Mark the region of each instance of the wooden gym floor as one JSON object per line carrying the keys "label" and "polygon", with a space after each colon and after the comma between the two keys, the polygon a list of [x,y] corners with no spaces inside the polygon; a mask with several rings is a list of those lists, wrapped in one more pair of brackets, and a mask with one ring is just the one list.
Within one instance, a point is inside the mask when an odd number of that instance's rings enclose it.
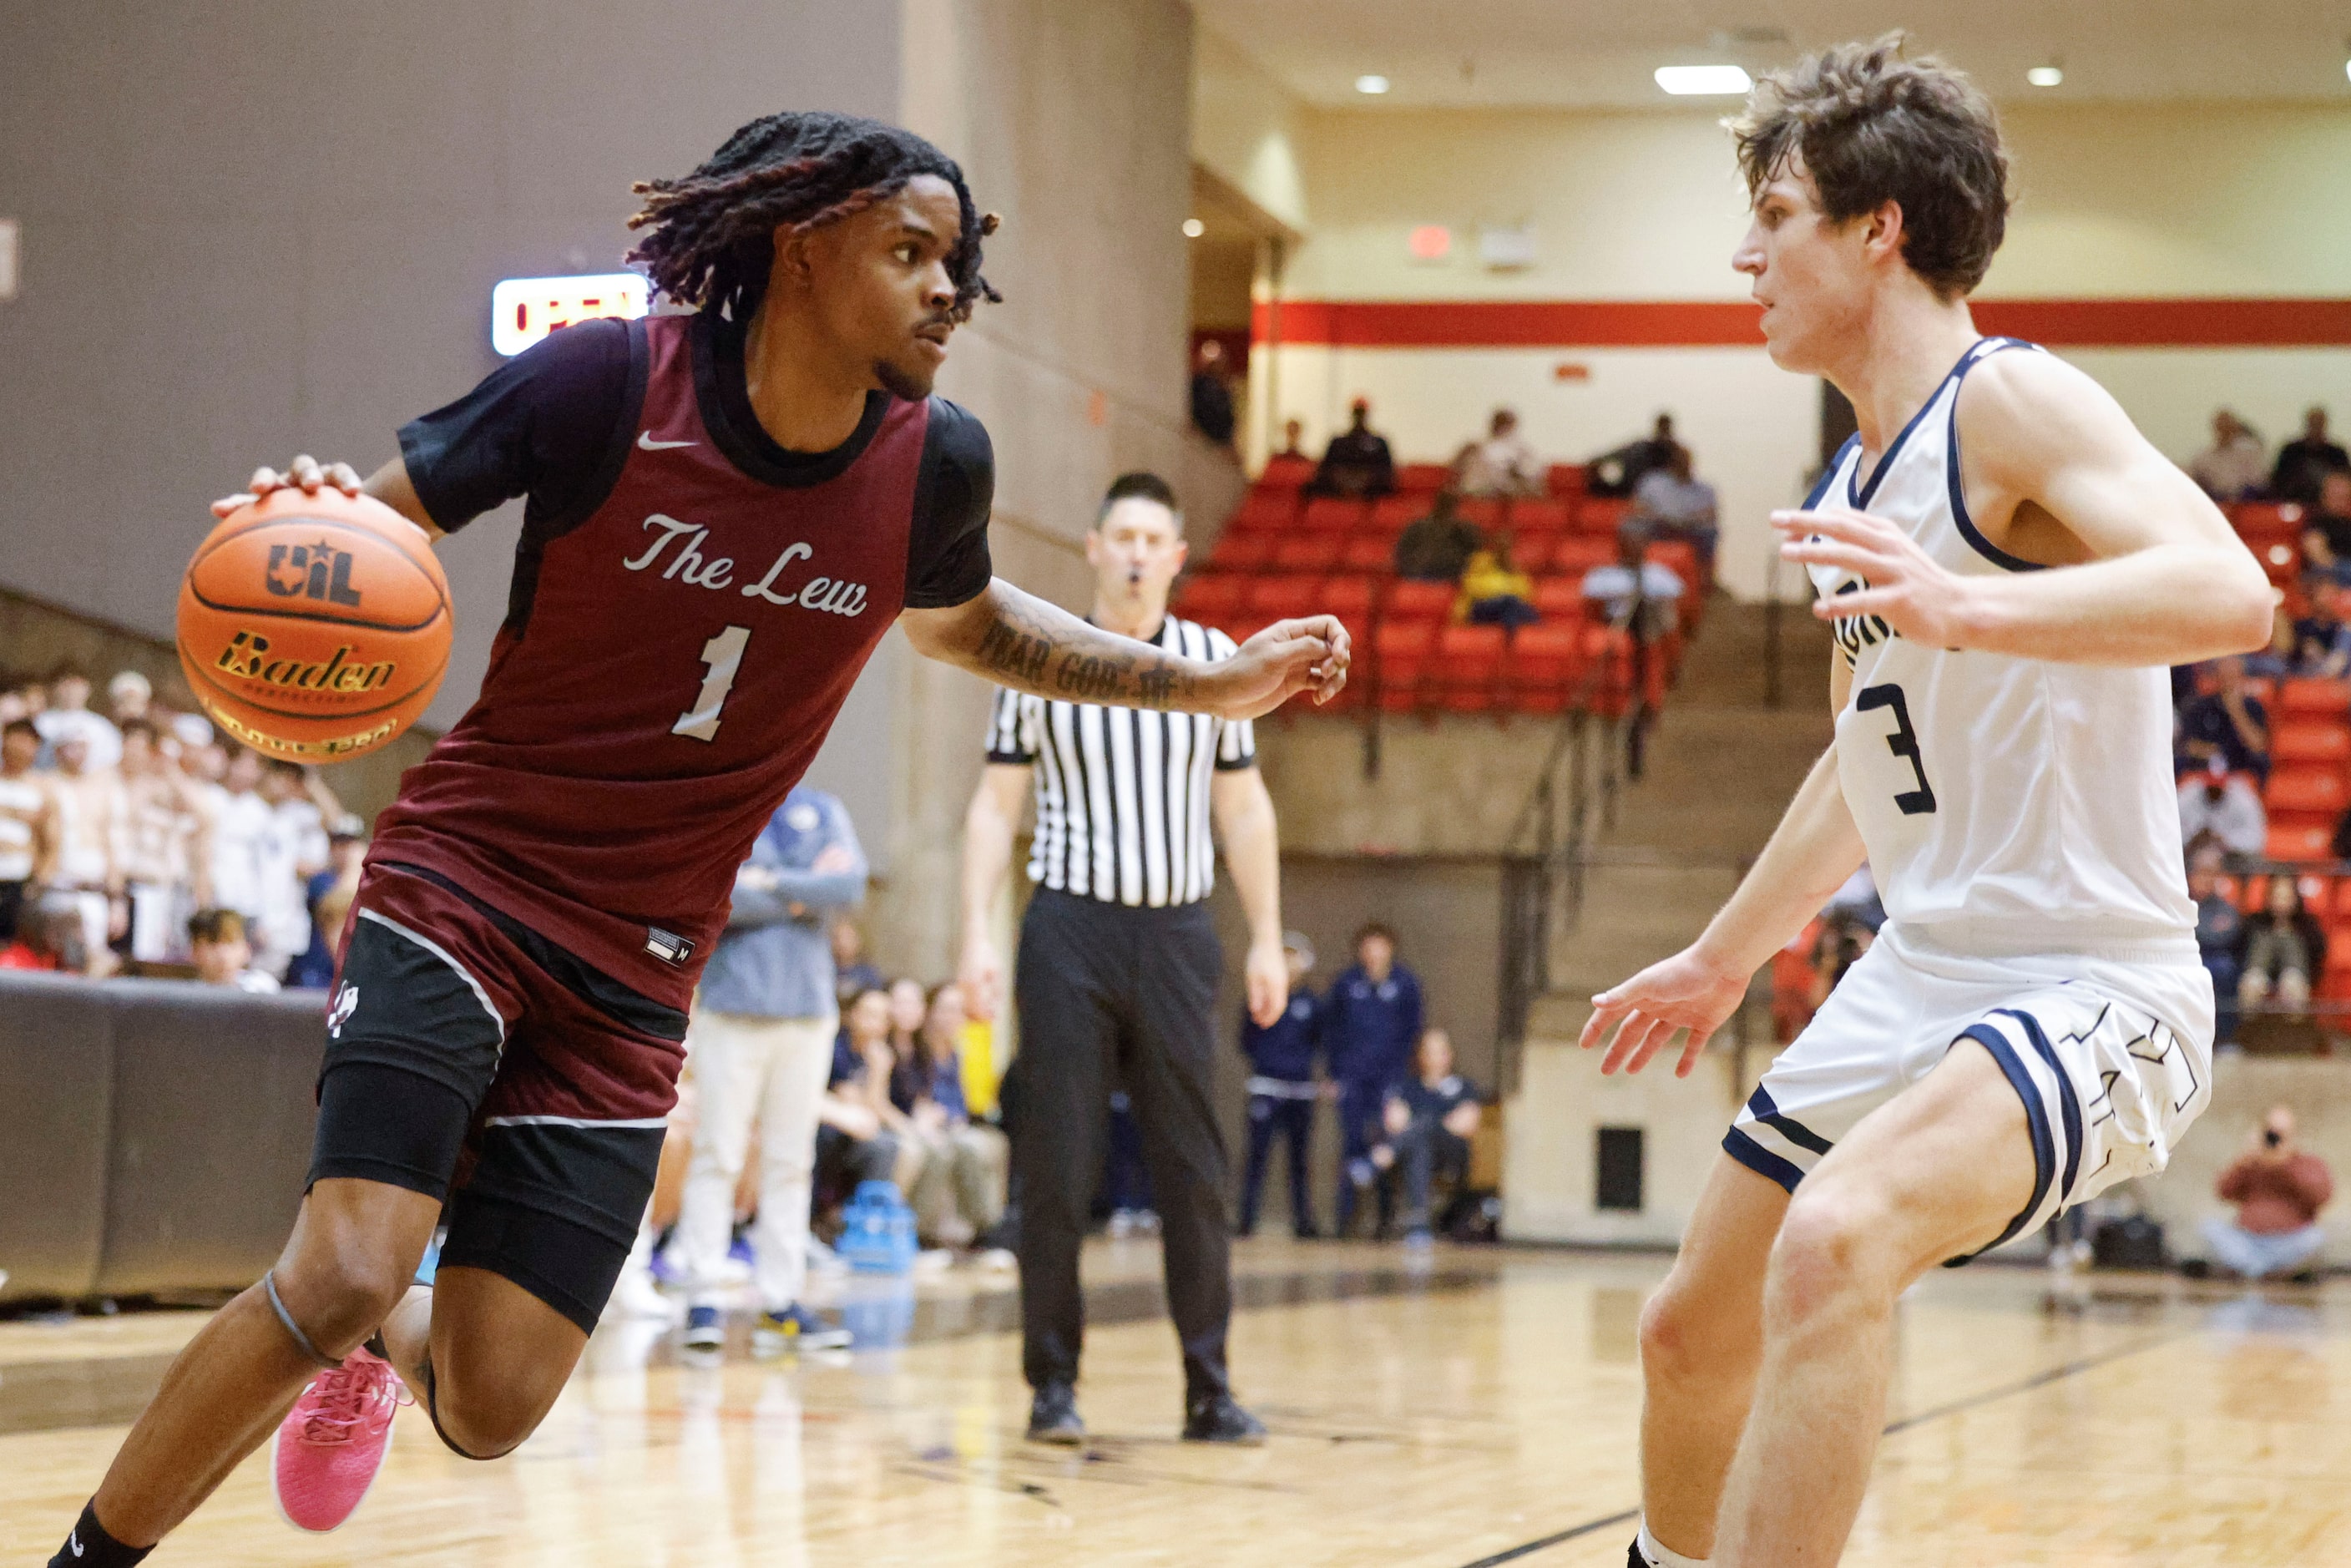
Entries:
{"label": "wooden gym floor", "polygon": [[[1635,1317],[1663,1259],[1446,1249],[1416,1270],[1394,1249],[1260,1239],[1240,1245],[1233,1354],[1238,1389],[1273,1430],[1260,1451],[1207,1451],[1175,1442],[1180,1386],[1149,1240],[1092,1244],[1087,1261],[1093,1321],[1081,1402],[1095,1437],[1082,1455],[1028,1447],[1009,1276],[961,1269],[897,1291],[860,1281],[842,1288],[862,1325],[905,1336],[899,1347],[759,1364],[738,1344],[715,1367],[681,1365],[657,1326],[601,1332],[580,1376],[535,1439],[508,1460],[475,1466],[443,1451],[419,1413],[402,1411],[386,1472],[351,1524],[329,1537],[302,1536],[277,1519],[258,1455],[152,1562],[172,1564],[688,1565],[1140,1563],[1569,1568],[1622,1563],[1636,1498]],[[1876,1566],[2351,1563],[2351,1285],[2251,1292],[2128,1275],[2053,1281],[2034,1270],[1981,1268],[1930,1275],[1904,1304],[1890,1435],[1846,1563]],[[0,1324],[0,1563],[44,1562],[198,1313]]]}

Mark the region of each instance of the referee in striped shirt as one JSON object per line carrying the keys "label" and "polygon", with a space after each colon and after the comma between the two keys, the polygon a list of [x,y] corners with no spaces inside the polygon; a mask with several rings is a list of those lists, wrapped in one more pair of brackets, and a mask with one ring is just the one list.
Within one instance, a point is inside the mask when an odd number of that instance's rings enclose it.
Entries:
{"label": "referee in striped shirt", "polygon": [[[1207,903],[1214,877],[1213,821],[1251,931],[1246,978],[1250,1013],[1264,1024],[1280,1016],[1290,992],[1280,924],[1277,828],[1247,723],[1029,696],[1006,690],[997,696],[985,774],[968,811],[964,862],[964,990],[980,1017],[992,1014],[1001,966],[987,929],[1033,777],[1039,813],[1028,873],[1036,886],[1021,931],[1015,981],[1023,1030],[1011,1147],[1021,1207],[1019,1237],[1026,1375],[1034,1391],[1029,1437],[1074,1445],[1084,1438],[1074,1396],[1084,1319],[1078,1255],[1103,1166],[1108,1096],[1123,1086],[1132,1103],[1162,1229],[1166,1289],[1186,1376],[1185,1439],[1259,1444],[1264,1427],[1231,1396],[1225,1357],[1231,1303],[1227,1156],[1213,1103],[1214,1003],[1223,960]],[[1085,547],[1097,576],[1092,623],[1194,658],[1228,659],[1236,646],[1223,632],[1168,615],[1166,597],[1186,555],[1175,494],[1157,476],[1130,473],[1111,486]]]}

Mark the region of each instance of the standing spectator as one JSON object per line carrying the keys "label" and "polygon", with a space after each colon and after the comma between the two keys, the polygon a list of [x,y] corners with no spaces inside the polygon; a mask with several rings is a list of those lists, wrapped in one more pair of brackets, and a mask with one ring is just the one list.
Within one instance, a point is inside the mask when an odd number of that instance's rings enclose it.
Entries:
{"label": "standing spectator", "polygon": [[2210,757],[2200,773],[2185,778],[2179,785],[2178,794],[2182,845],[2191,845],[2209,834],[2228,853],[2246,857],[2260,857],[2266,846],[2267,826],[2262,801],[2245,778],[2231,773],[2225,758]]}
{"label": "standing spectator", "polygon": [[1541,496],[1548,488],[1544,467],[1530,444],[1518,432],[1519,420],[1514,411],[1506,407],[1493,411],[1488,438],[1468,447],[1459,467],[1461,490],[1467,495],[1480,497]]}
{"label": "standing spectator", "polygon": [[344,814],[329,828],[329,864],[309,877],[305,884],[305,901],[310,916],[311,938],[307,949],[289,965],[284,982],[287,988],[325,988],[330,986],[340,958],[346,920],[360,881],[368,842],[364,823],[355,815]]}
{"label": "standing spectator", "polygon": [[1648,524],[1656,535],[1691,543],[1698,558],[1701,585],[1711,581],[1719,534],[1717,493],[1711,485],[1693,476],[1691,454],[1678,444],[1672,448],[1664,465],[1650,471],[1641,478],[1633,490],[1635,516]]}
{"label": "standing spectator", "polygon": [[212,904],[245,914],[249,931],[261,917],[261,844],[272,823],[272,807],[258,791],[263,774],[262,758],[254,751],[241,748],[225,761],[218,783],[199,789],[199,800],[208,817],[209,866]]}
{"label": "standing spectator", "polygon": [[693,1009],[687,1048],[697,1092],[696,1134],[675,1238],[689,1300],[684,1342],[692,1349],[716,1349],[725,1338],[718,1292],[729,1247],[736,1193],[758,1124],[761,1170],[752,1258],[761,1307],[754,1343],[773,1350],[846,1344],[847,1331],[822,1321],[802,1304],[820,1102],[832,1066],[838,1018],[831,917],[863,897],[868,866],[847,811],[836,798],[802,784],[794,788],[760,833],[737,876],[727,926],[713,953]]}
{"label": "standing spectator", "polygon": [[1318,1236],[1309,1188],[1308,1170],[1314,1108],[1321,1095],[1314,1067],[1320,1030],[1319,1001],[1306,979],[1315,963],[1312,946],[1301,933],[1285,933],[1284,952],[1291,986],[1287,1008],[1271,1025],[1260,1025],[1244,1010],[1240,1032],[1241,1048],[1252,1069],[1247,1082],[1249,1137],[1237,1234],[1248,1238],[1256,1228],[1263,1181],[1272,1142],[1278,1136],[1285,1140],[1293,1236],[1303,1240]]}
{"label": "standing spectator", "polygon": [[2351,472],[2351,453],[2328,438],[2328,415],[2324,406],[2314,406],[2306,410],[2303,434],[2281,447],[2271,478],[2271,491],[2278,500],[2311,504],[2318,500],[2323,478],[2328,473]]}
{"label": "standing spectator", "polygon": [[194,786],[179,768],[177,740],[164,741],[146,717],[131,717],[123,722],[121,773],[124,811],[120,873],[129,904],[128,954],[140,964],[172,964],[187,960],[189,916],[212,904],[205,862],[210,850]]}
{"label": "standing spectator", "polygon": [[2294,1113],[2281,1104],[2272,1108],[2248,1150],[2219,1179],[2216,1196],[2238,1207],[2235,1220],[2207,1219],[2202,1232],[2218,1263],[2246,1281],[2286,1273],[2297,1283],[2314,1282],[2315,1271],[2309,1266],[2325,1241],[2316,1216],[2332,1197],[2332,1176],[2323,1160],[2298,1145]]}
{"label": "standing spectator", "polygon": [[280,991],[278,979],[253,966],[253,956],[243,916],[236,911],[208,906],[196,912],[187,922],[188,943],[199,980],[204,984],[234,988],[249,993],[266,994]]}
{"label": "standing spectator", "polygon": [[1433,495],[1429,513],[1407,525],[1397,538],[1394,555],[1395,570],[1401,579],[1456,582],[1483,541],[1479,529],[1458,513],[1459,492],[1450,482]]}
{"label": "standing spectator", "polygon": [[1532,578],[1517,567],[1511,557],[1511,541],[1507,535],[1497,535],[1486,548],[1474,551],[1463,569],[1452,613],[1455,622],[1514,628],[1537,623],[1541,618],[1531,601],[1534,591]]}
{"label": "standing spectator", "polygon": [[2212,444],[2187,464],[2188,474],[2217,502],[2227,503],[2256,497],[2263,492],[2271,472],[2264,444],[2259,434],[2244,423],[2233,411],[2224,407],[2217,410],[2212,418]]}
{"label": "standing spectator", "polygon": [[834,918],[830,934],[830,946],[834,966],[835,991],[840,1011],[845,1016],[849,1002],[864,990],[887,988],[883,973],[865,956],[863,930],[852,915],[844,913]]}
{"label": "standing spectator", "polygon": [[2327,470],[2317,481],[2315,504],[2304,523],[2301,542],[2304,559],[2312,568],[2339,584],[2351,571],[2351,474]]}
{"label": "standing spectator", "polygon": [[2218,1023],[2215,1038],[2223,1044],[2233,1040],[2239,999],[2238,991],[2244,920],[2234,901],[2223,895],[2218,886],[2219,854],[2210,850],[2199,850],[2190,854],[2187,885],[2197,912],[2196,936],[2200,959],[2211,978],[2215,991]]}
{"label": "standing spectator", "polygon": [[2265,786],[2270,769],[2270,735],[2265,705],[2245,688],[2243,660],[2231,654],[2211,662],[2213,690],[2189,697],[2179,708],[2180,752],[2189,766],[2204,766],[2216,757],[2224,760],[2230,770],[2250,773]]}
{"label": "standing spectator", "polygon": [[1375,1183],[1376,1172],[1369,1155],[1381,1137],[1385,1103],[1390,1092],[1404,1080],[1424,1024],[1423,996],[1417,977],[1396,959],[1396,937],[1386,925],[1374,921],[1360,929],[1354,940],[1355,964],[1336,977],[1323,1004],[1322,1040],[1328,1071],[1338,1086],[1337,1101],[1342,1145],[1333,1233],[1344,1238],[1350,1229],[1359,1195]]}
{"label": "standing spectator", "polygon": [[1395,490],[1395,466],[1387,441],[1369,429],[1369,401],[1358,398],[1351,406],[1351,423],[1348,430],[1332,440],[1308,488],[1308,494],[1354,497],[1384,496]]}
{"label": "standing spectator", "polygon": [[152,720],[152,685],[145,675],[131,670],[120,671],[110,682],[107,689],[110,719],[119,730],[131,722]]}
{"label": "standing spectator", "polygon": [[2341,680],[2351,669],[2351,625],[2341,617],[2341,602],[2346,588],[2331,577],[2314,578],[2310,591],[2309,614],[2293,623],[2292,644],[2286,668],[2294,674]]}
{"label": "standing spectator", "polygon": [[324,814],[309,792],[308,779],[302,764],[273,758],[263,765],[258,791],[270,810],[256,839],[257,921],[253,928],[257,967],[282,980],[293,958],[309,946],[312,925],[305,894],[308,879],[327,865],[329,857]]}
{"label": "standing spectator", "polygon": [[38,888],[54,878],[58,852],[58,810],[50,781],[33,768],[42,744],[37,728],[27,716],[9,719],[0,730],[0,945],[15,940],[20,912],[37,900]]}
{"label": "standing spectator", "polygon": [[1214,339],[1206,339],[1196,347],[1189,390],[1190,414],[1193,424],[1206,438],[1221,446],[1231,446],[1237,425],[1234,401],[1225,365],[1222,345]]}
{"label": "standing spectator", "polygon": [[1467,1180],[1470,1140],[1481,1119],[1480,1093],[1475,1085],[1454,1071],[1455,1054],[1447,1032],[1433,1027],[1423,1031],[1416,1051],[1416,1071],[1392,1092],[1384,1109],[1384,1143],[1373,1152],[1375,1165],[1397,1167],[1405,1188],[1405,1241],[1407,1248],[1425,1249],[1432,1243],[1431,1194],[1436,1176],[1447,1174],[1458,1184]]}
{"label": "standing spectator", "polygon": [[91,773],[110,775],[120,762],[120,736],[113,723],[88,708],[92,683],[77,665],[60,665],[47,683],[47,707],[36,715],[35,721],[53,761],[58,746],[68,735],[78,735],[88,742],[85,767]]}
{"label": "standing spectator", "polygon": [[1003,1214],[1008,1150],[1003,1133],[972,1120],[963,1082],[960,1040],[966,1019],[958,985],[947,981],[930,989],[914,1054],[914,1101],[910,1115],[914,1135],[925,1145],[925,1157],[908,1200],[914,1211],[920,1234],[946,1246],[967,1246],[992,1229]]}
{"label": "standing spectator", "polygon": [[2245,1011],[2260,1009],[2274,996],[2282,1011],[2298,1015],[2307,1007],[2314,977],[2322,973],[2327,940],[2322,928],[2303,905],[2294,876],[2281,873],[2271,875],[2263,908],[2246,921],[2243,932],[2238,995]]}
{"label": "standing spectator", "polygon": [[123,792],[118,773],[91,766],[92,743],[88,730],[77,727],[62,731],[54,744],[58,767],[52,782],[59,828],[56,876],[45,887],[44,904],[79,921],[79,942],[92,977],[101,977],[114,970],[110,942],[127,930],[128,914],[121,873],[121,851],[126,824]]}

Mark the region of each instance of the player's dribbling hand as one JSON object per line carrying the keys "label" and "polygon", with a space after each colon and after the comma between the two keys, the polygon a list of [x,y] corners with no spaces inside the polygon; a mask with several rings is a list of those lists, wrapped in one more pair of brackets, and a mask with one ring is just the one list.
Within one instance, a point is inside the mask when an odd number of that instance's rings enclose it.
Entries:
{"label": "player's dribbling hand", "polygon": [[976,1021],[987,1022],[995,1018],[1001,982],[1001,964],[994,943],[984,936],[973,936],[965,942],[956,978],[967,1014]]}
{"label": "player's dribbling hand", "polygon": [[1949,570],[1927,554],[1898,524],[1849,510],[1789,510],[1771,513],[1771,524],[1782,535],[1781,558],[1798,564],[1825,566],[1855,574],[1864,584],[1853,591],[1823,596],[1813,606],[1816,618],[1834,621],[1858,615],[1877,616],[1901,636],[1932,648],[1953,648],[1966,645],[1967,610],[1976,591],[1975,583]]}
{"label": "player's dribbling hand", "polygon": [[1300,692],[1312,691],[1317,706],[1329,703],[1344,688],[1353,645],[1345,626],[1332,616],[1277,621],[1243,643],[1235,656],[1216,665],[1208,680],[1217,700],[1216,715],[1231,721],[1252,719],[1270,712]]}
{"label": "player's dribbling hand", "polygon": [[322,465],[308,455],[301,455],[282,473],[266,466],[256,468],[245,491],[213,502],[210,510],[221,518],[282,488],[299,487],[307,495],[317,495],[322,487],[329,486],[356,499],[362,492],[362,477],[347,463]]}
{"label": "player's dribbling hand", "polygon": [[1746,993],[1747,976],[1727,973],[1698,957],[1694,949],[1685,949],[1593,998],[1594,1010],[1582,1031],[1580,1045],[1588,1051],[1608,1041],[1602,1065],[1604,1074],[1638,1071],[1684,1028],[1689,1031],[1675,1070],[1677,1078],[1689,1075],[1711,1034],[1734,1013]]}

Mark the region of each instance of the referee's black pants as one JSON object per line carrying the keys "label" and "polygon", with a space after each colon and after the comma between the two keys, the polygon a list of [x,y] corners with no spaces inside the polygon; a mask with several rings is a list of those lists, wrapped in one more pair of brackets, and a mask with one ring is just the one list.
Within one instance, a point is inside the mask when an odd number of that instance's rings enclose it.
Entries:
{"label": "referee's black pants", "polygon": [[1011,1160],[1022,1204],[1018,1252],[1022,1297],[1025,1376],[1033,1387],[1076,1381],[1084,1328],[1078,1257],[1104,1164],[1108,1098],[1114,1085],[1129,1094],[1162,1230],[1165,1288],[1181,1349],[1188,1402],[1227,1391],[1226,1344],[1231,1305],[1227,1154],[1213,1106],[1214,1005],[1222,956],[1206,902],[1159,909],[1131,907],[1040,888],[1027,910],[1019,943],[1015,995],[1020,1013],[1019,1109],[1011,1129]]}

